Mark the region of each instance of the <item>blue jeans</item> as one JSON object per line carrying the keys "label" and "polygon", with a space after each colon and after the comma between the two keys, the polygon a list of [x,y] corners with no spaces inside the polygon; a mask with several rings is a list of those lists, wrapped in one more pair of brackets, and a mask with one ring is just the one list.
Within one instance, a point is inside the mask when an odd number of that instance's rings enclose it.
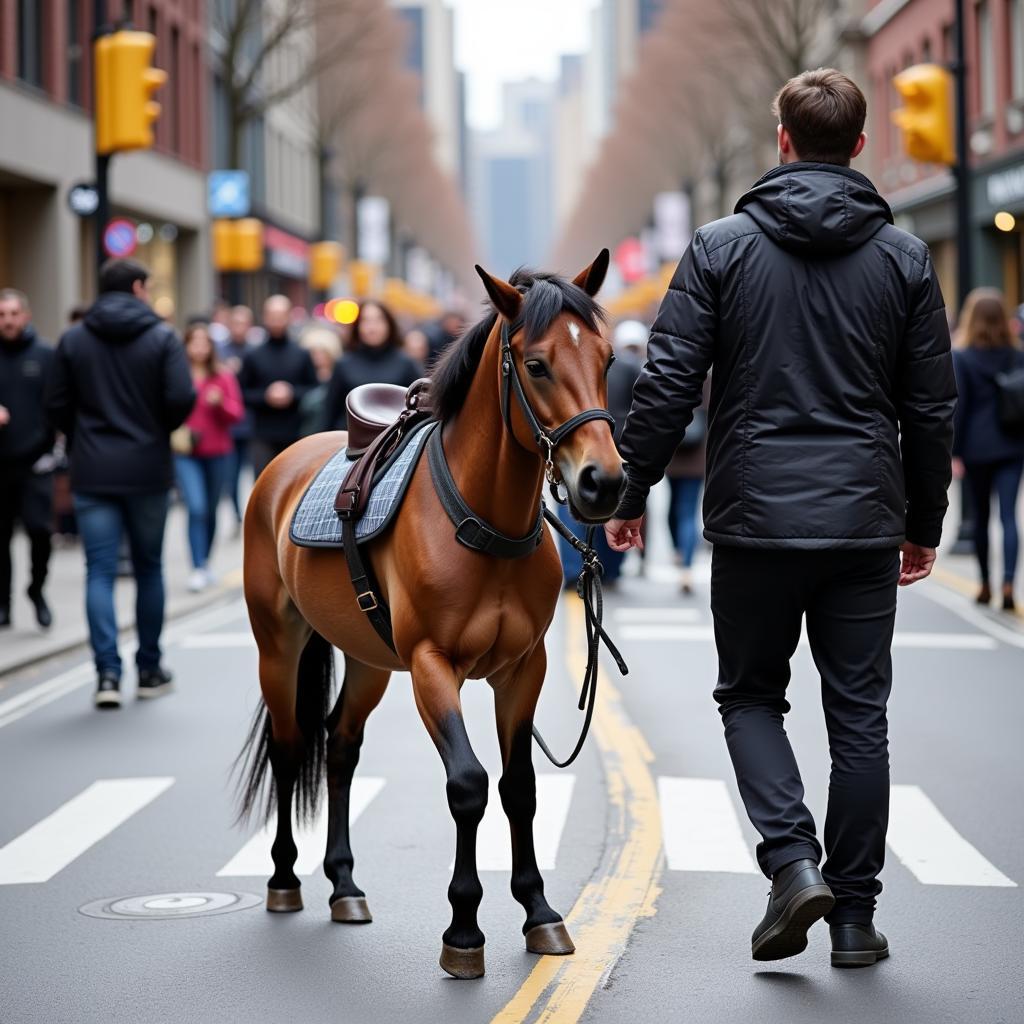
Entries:
{"label": "blue jeans", "polygon": [[206,568],[215,535],[218,506],[230,468],[230,455],[206,457],[183,456],[177,455],[175,459],[178,484],[188,511],[188,536],[192,560],[194,568]]}
{"label": "blue jeans", "polygon": [[681,556],[683,566],[688,568],[692,566],[698,540],[697,514],[703,482],[701,478],[682,477],[669,480],[673,498],[671,509],[674,515],[674,521],[670,521],[670,528],[674,543]]}
{"label": "blue jeans", "polygon": [[966,463],[966,477],[975,511],[974,543],[982,581],[988,583],[990,574],[989,555],[989,524],[991,513],[991,495],[994,490],[998,498],[1003,537],[1003,582],[1012,584],[1015,578],[1019,547],[1019,538],[1016,520],[1016,506],[1024,468],[1024,459],[1012,459],[991,463]]}
{"label": "blue jeans", "polygon": [[[608,546],[603,527],[598,525],[594,533],[594,548],[603,567],[603,581],[610,584],[618,581],[625,553],[615,552]],[[574,585],[582,568],[582,556],[565,540],[559,536],[558,540],[565,583]],[[572,515],[567,506],[558,505],[558,517],[578,539],[585,539],[586,526],[578,522]]]}
{"label": "blue jeans", "polygon": [[164,617],[164,587],[162,571],[162,545],[168,506],[167,492],[112,497],[77,493],[72,496],[86,558],[86,611],[97,672],[111,672],[120,677],[121,672],[114,598],[114,586],[118,565],[118,553],[123,531],[127,531],[136,583],[136,625],[139,643],[135,661],[140,670],[156,669],[160,664],[161,652],[159,643]]}
{"label": "blue jeans", "polygon": [[225,487],[231,500],[238,522],[241,523],[243,518],[243,509],[240,496],[241,476],[243,468],[249,463],[249,438],[235,437],[233,451],[226,456],[227,464],[225,482]]}

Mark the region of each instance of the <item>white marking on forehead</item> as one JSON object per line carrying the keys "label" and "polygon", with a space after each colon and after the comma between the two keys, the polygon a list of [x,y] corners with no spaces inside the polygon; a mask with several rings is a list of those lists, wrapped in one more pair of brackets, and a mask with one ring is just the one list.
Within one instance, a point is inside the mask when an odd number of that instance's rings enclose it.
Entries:
{"label": "white marking on forehead", "polygon": [[574,344],[578,347],[580,343],[580,329],[578,324],[574,321],[568,321],[568,328],[570,336]]}

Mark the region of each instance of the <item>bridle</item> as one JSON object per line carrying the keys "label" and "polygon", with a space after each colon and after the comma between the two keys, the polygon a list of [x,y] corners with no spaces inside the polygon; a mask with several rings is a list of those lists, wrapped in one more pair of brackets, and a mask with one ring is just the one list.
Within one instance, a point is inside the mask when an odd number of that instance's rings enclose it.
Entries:
{"label": "bridle", "polygon": [[560,481],[554,461],[556,447],[570,434],[585,423],[596,420],[606,421],[614,431],[615,419],[606,409],[595,407],[577,413],[555,428],[549,429],[541,424],[524,389],[514,358],[510,336],[521,328],[519,322],[510,326],[508,320],[503,320],[501,327],[501,360],[503,379],[501,394],[501,411],[508,433],[515,438],[511,420],[511,395],[515,396],[528,427],[544,459],[546,476],[553,498],[560,503],[566,504],[557,491]]}

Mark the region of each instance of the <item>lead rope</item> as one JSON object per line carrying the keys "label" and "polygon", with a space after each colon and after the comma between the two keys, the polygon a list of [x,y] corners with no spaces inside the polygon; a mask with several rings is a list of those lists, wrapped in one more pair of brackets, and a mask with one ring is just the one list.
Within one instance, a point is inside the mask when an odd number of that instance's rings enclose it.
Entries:
{"label": "lead rope", "polygon": [[617,648],[603,628],[603,598],[601,579],[604,571],[593,545],[595,526],[587,526],[584,541],[577,538],[546,505],[543,510],[545,519],[582,557],[582,567],[575,586],[584,606],[587,638],[587,662],[578,707],[585,715],[580,735],[572,752],[564,761],[557,760],[536,726],[532,730],[534,739],[554,767],[563,768],[572,764],[580,753],[588,735],[596,703],[597,683],[599,672],[600,645],[603,643],[615,661],[621,675],[628,675],[628,668]]}

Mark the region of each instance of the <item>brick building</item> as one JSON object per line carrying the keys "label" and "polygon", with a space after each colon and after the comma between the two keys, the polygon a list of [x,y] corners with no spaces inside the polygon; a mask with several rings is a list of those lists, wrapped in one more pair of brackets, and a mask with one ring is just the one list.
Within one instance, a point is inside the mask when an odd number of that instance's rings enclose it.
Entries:
{"label": "brick building", "polygon": [[[973,213],[974,283],[1001,287],[1012,304],[1024,303],[1024,0],[965,0],[965,45],[968,74],[969,139],[971,155]],[[953,0],[874,0],[869,3],[860,24],[869,91],[870,172],[880,190],[888,197],[898,222],[929,242],[949,306],[954,307],[957,293],[954,188],[953,176],[946,167],[918,165],[903,155],[899,130],[890,118],[899,101],[891,82],[893,75],[909,65],[925,62],[947,63],[953,59]],[[999,218],[1004,231],[996,226],[996,213],[1011,214]]]}
{"label": "brick building", "polygon": [[[73,184],[93,181],[92,80],[91,40],[95,17],[94,0],[0,0],[0,249],[0,286],[16,286],[29,294],[41,333],[52,338],[62,330],[69,307],[93,297],[95,276],[93,223],[72,213],[66,198]],[[169,81],[156,97],[163,107],[153,150],[117,154],[111,162],[111,210],[140,224],[138,256],[152,268],[154,295],[173,302],[179,318],[210,305],[212,282],[206,212],[207,122],[209,75],[205,66],[206,0],[107,0],[107,20],[130,19],[132,26],[153,32],[157,39],[155,65],[168,71]]]}

